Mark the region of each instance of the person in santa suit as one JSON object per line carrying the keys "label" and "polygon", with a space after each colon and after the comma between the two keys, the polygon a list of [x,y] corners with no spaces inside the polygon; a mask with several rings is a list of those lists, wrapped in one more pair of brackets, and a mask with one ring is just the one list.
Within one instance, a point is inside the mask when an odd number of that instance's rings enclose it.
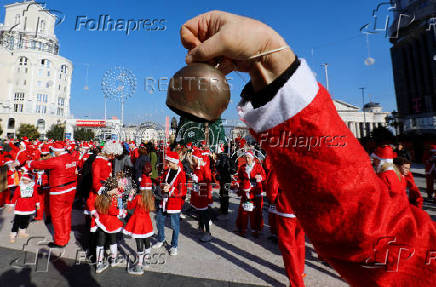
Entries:
{"label": "person in santa suit", "polygon": [[389,191],[392,195],[396,194],[400,194],[404,195],[406,194],[401,183],[401,175],[398,170],[393,164],[393,159],[394,155],[392,147],[389,145],[384,145],[376,148],[375,152],[370,155],[373,161],[373,166],[380,179],[387,185]]}
{"label": "person in santa suit", "polygon": [[14,220],[12,228],[10,235],[10,242],[14,243],[17,236],[18,231],[18,238],[28,238],[29,234],[25,233],[30,221],[30,216],[34,214],[36,209],[39,208],[39,202],[37,194],[37,185],[30,174],[26,173],[21,176],[20,183],[15,192],[12,201],[13,206],[9,206],[11,212],[14,208]]}
{"label": "person in santa suit", "polygon": [[404,189],[408,195],[410,203],[418,208],[422,208],[423,204],[423,198],[419,189],[416,185],[413,175],[410,171],[411,164],[409,160],[405,158],[399,157],[394,159],[394,163],[400,172],[402,177],[401,183],[402,183]]}
{"label": "person in santa suit", "polygon": [[210,220],[209,205],[211,201],[212,196],[211,175],[210,171],[204,163],[203,151],[199,149],[195,149],[192,155],[193,167],[193,171],[192,180],[194,184],[191,193],[191,206],[197,211],[198,215],[198,222],[199,230],[203,233],[200,239],[203,242],[209,242],[212,238],[210,231],[209,220]]}
{"label": "person in santa suit", "polygon": [[177,153],[172,151],[166,151],[165,158],[166,164],[168,168],[162,176],[161,187],[162,185],[162,199],[156,213],[156,221],[158,232],[157,242],[152,246],[155,250],[163,246],[165,239],[165,234],[164,229],[166,216],[169,216],[171,221],[171,227],[173,231],[171,242],[171,247],[169,253],[172,257],[178,254],[178,239],[180,228],[180,213],[181,211],[183,198],[186,194],[186,176],[184,171],[179,165],[179,157]]}
{"label": "person in santa suit", "polygon": [[109,266],[108,262],[104,258],[104,246],[108,244],[111,252],[111,267],[116,267],[122,265],[123,259],[118,257],[117,237],[117,233],[122,232],[123,228],[123,222],[120,220],[125,217],[126,213],[119,209],[118,208],[118,201],[117,197],[118,189],[118,181],[116,177],[111,177],[105,182],[95,200],[95,206],[96,210],[95,215],[95,222],[97,226],[96,235],[97,233],[96,254],[96,273],[99,274],[106,270]]}
{"label": "person in santa suit", "polygon": [[[251,79],[242,92],[242,99],[238,107],[239,116],[247,124],[255,138],[270,157],[279,182],[307,236],[324,259],[352,286],[433,286],[436,279],[436,266],[433,252],[436,248],[436,225],[425,211],[411,206],[406,196],[393,195],[375,173],[368,155],[340,117],[328,92],[316,79],[306,61],[297,57],[283,38],[269,26],[250,18],[219,11],[213,11],[195,17],[184,24],[180,32],[183,45],[189,50],[186,60],[187,64],[214,60],[218,57],[224,61],[218,67],[225,75],[234,70],[249,72]],[[253,37],[253,30],[263,37]],[[240,36],[240,41],[227,40]],[[376,261],[382,254],[384,261]]]}
{"label": "person in santa suit", "polygon": [[277,200],[279,193],[278,184],[277,180],[276,175],[274,175],[272,170],[271,161],[267,155],[263,163],[264,163],[264,168],[266,175],[266,179],[264,182],[263,188],[265,189],[269,205],[268,214],[268,223],[270,227],[271,236],[268,238],[274,242],[277,242],[277,226],[276,211],[275,207],[277,202]]}
{"label": "person in santa suit", "polygon": [[74,200],[77,182],[77,162],[75,158],[65,150],[64,143],[58,142],[51,147],[55,157],[33,161],[28,161],[26,165],[27,169],[45,170],[49,172],[49,204],[51,219],[54,231],[54,241],[49,243],[49,248],[64,248],[68,243],[70,238],[71,228],[72,205]]}
{"label": "person in santa suit", "polygon": [[21,141],[19,145],[19,150],[16,155],[15,160],[17,162],[18,166],[21,166],[25,164],[27,160],[31,159],[29,152],[27,149],[26,143],[25,141]]}
{"label": "person in santa suit", "polygon": [[269,213],[276,215],[273,217],[275,230],[278,237],[279,250],[281,251],[286,273],[290,281],[290,286],[304,286],[303,278],[307,275],[304,273],[305,261],[305,234],[296,217],[288,198],[284,194],[279,185],[276,172],[270,169],[267,181],[267,194],[270,204]]}
{"label": "person in santa suit", "polygon": [[[37,221],[43,220],[43,215],[46,214],[46,220],[49,221],[48,196],[49,198],[49,182],[48,173],[43,170],[36,170],[34,172],[36,176],[36,182],[38,186],[38,199],[40,203],[40,207],[37,211],[36,217],[33,219]],[[40,157],[42,160],[50,158],[50,151],[48,146],[42,145],[40,153]]]}
{"label": "person in santa suit", "polygon": [[[87,225],[90,229],[89,240],[89,252],[93,253],[96,242],[97,238],[95,232],[97,231],[96,218],[95,200],[98,194],[103,190],[105,181],[112,176],[112,161],[117,155],[122,154],[122,147],[120,143],[113,141],[106,142],[101,151],[95,158],[95,159],[92,163],[92,167],[91,171],[92,177],[92,187],[89,193],[88,198],[86,201],[86,208],[83,213],[88,216],[86,217]],[[96,258],[93,254],[91,254],[91,258]]]}
{"label": "person in santa suit", "polygon": [[12,205],[11,198],[15,192],[16,188],[19,184],[21,175],[19,170],[16,169],[18,163],[12,159],[11,155],[7,155],[4,159],[5,160],[4,164],[8,167],[7,172],[7,188],[3,193],[3,201],[6,206]]}
{"label": "person in santa suit", "polygon": [[426,186],[427,200],[431,201],[436,200],[433,195],[434,195],[434,180],[436,176],[436,145],[430,145],[428,149],[426,149],[424,157],[425,168],[426,180]]}
{"label": "person in santa suit", "polygon": [[263,206],[262,183],[266,178],[266,175],[264,170],[260,164],[255,162],[255,158],[252,151],[247,151],[245,154],[246,163],[239,168],[238,173],[239,194],[241,197],[236,224],[240,235],[244,236],[247,229],[248,221],[250,221],[251,229],[254,237],[258,237],[263,227],[263,217],[262,210]]}
{"label": "person in santa suit", "polygon": [[144,169],[139,190],[141,191],[135,195],[135,191],[134,189],[130,192],[127,206],[127,209],[134,211],[123,231],[124,234],[129,235],[135,239],[137,248],[137,253],[138,263],[128,269],[128,273],[134,275],[142,275],[144,272],[143,267],[147,265],[147,261],[144,262],[144,257],[150,255],[151,251],[151,246],[150,237],[154,234],[152,222],[150,216],[150,212],[155,210],[155,204],[152,189],[153,184],[150,176],[152,172],[152,167],[151,163],[146,163]]}

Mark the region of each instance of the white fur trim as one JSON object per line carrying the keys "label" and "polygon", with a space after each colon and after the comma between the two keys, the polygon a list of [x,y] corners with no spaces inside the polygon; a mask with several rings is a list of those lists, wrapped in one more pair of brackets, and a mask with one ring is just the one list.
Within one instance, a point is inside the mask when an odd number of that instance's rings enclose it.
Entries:
{"label": "white fur trim", "polygon": [[31,211],[22,211],[14,210],[14,214],[17,215],[30,215],[35,213],[35,210]]}
{"label": "white fur trim", "polygon": [[166,160],[175,164],[178,164],[179,162],[179,160],[166,156],[165,159]]}
{"label": "white fur trim", "polygon": [[119,228],[115,230],[110,232],[111,231],[108,231],[104,225],[100,222],[98,217],[96,217],[95,220],[96,225],[104,231],[104,232],[109,233],[114,233],[121,232],[123,229],[123,227],[119,227]]}
{"label": "white fur trim", "polygon": [[371,158],[375,158],[380,160],[383,163],[391,163],[391,164],[393,163],[393,159],[389,159],[381,158],[374,153],[372,153],[371,156]]}
{"label": "white fur trim", "polygon": [[56,149],[58,148],[51,147],[51,149],[55,152],[65,152],[65,148]]}
{"label": "white fur trim", "polygon": [[63,191],[55,192],[51,192],[48,194],[53,195],[57,195],[66,193],[70,192],[77,189],[75,188],[77,187],[72,187]]}
{"label": "white fur trim", "polygon": [[133,238],[147,238],[151,237],[154,233],[153,231],[145,234],[137,234],[123,230],[123,232],[124,234],[132,237]]}
{"label": "white fur trim", "polygon": [[256,109],[254,109],[251,103],[242,101],[239,103],[238,110],[239,116],[257,133],[259,133],[270,129],[286,121],[294,116],[301,111],[312,102],[318,92],[318,84],[313,73],[304,59],[302,59],[301,64],[294,74],[278,92],[272,100],[265,105]]}
{"label": "white fur trim", "polygon": [[140,187],[140,189],[141,191],[146,190],[152,190],[152,187]]}

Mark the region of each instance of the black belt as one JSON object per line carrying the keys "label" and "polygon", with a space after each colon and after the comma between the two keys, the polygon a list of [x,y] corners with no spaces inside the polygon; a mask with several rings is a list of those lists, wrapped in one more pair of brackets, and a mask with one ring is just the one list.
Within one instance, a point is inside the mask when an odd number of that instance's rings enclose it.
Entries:
{"label": "black belt", "polygon": [[52,188],[59,188],[64,187],[76,182],[76,180],[72,181],[71,181],[61,185],[53,187],[50,186],[49,188],[51,189]]}

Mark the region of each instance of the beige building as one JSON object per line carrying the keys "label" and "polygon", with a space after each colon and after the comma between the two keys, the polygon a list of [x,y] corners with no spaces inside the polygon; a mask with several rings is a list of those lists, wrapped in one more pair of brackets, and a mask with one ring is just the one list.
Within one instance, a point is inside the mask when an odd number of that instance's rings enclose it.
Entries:
{"label": "beige building", "polygon": [[382,107],[377,103],[372,102],[365,105],[362,112],[359,107],[350,104],[340,100],[334,100],[334,104],[339,115],[346,124],[347,126],[352,132],[356,138],[360,138],[368,135],[374,128],[382,126],[387,127],[386,118],[390,113],[382,111]]}
{"label": "beige building", "polygon": [[29,1],[5,5],[4,21],[0,26],[0,123],[3,130],[2,138],[14,137],[22,123],[34,124],[43,136],[52,125],[58,122],[64,122],[70,116],[70,93],[72,73],[72,65],[71,61],[59,55],[59,43],[54,32],[56,21],[56,16],[50,13],[41,6],[33,1]]}

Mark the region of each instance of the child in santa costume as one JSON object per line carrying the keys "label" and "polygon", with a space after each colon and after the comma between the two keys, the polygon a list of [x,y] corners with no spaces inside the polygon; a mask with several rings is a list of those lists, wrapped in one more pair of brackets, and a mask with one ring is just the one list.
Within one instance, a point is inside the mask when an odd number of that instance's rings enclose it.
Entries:
{"label": "child in santa costume", "polygon": [[[46,218],[48,218],[49,214],[48,202],[48,198],[49,180],[47,172],[43,170],[35,170],[36,178],[36,182],[38,185],[38,198],[40,203],[40,207],[37,211],[35,219],[38,221],[43,219],[44,212],[46,214]],[[50,158],[49,147],[45,145],[41,148],[40,157],[42,160]]]}
{"label": "child in santa costume", "polygon": [[19,184],[20,180],[20,172],[14,168],[18,165],[13,161],[12,156],[8,155],[4,157],[4,165],[8,166],[7,167],[6,175],[7,177],[7,187],[2,193],[2,204],[8,206],[12,205],[11,201],[11,197],[12,197],[16,188]]}
{"label": "child in santa costume", "polygon": [[179,165],[179,157],[177,153],[172,151],[167,151],[165,157],[166,164],[168,168],[163,175],[161,184],[162,188],[162,199],[159,205],[159,207],[156,213],[156,220],[158,231],[158,242],[151,246],[156,249],[162,247],[165,240],[165,232],[164,234],[165,220],[166,216],[169,216],[171,220],[171,227],[173,231],[170,250],[169,253],[172,257],[178,254],[178,239],[180,227],[180,213],[181,211],[183,198],[186,194],[186,176],[184,171]]}
{"label": "child in santa costume", "polygon": [[385,183],[392,195],[397,194],[402,194],[403,196],[406,194],[404,189],[401,183],[401,175],[398,170],[393,164],[393,159],[394,155],[392,147],[389,145],[384,145],[376,148],[375,152],[371,154],[373,161],[373,165],[380,179]]}
{"label": "child in santa costume", "polygon": [[151,249],[150,237],[154,234],[152,222],[150,216],[150,212],[155,210],[155,204],[152,189],[152,181],[150,177],[152,170],[151,163],[147,162],[144,167],[143,173],[140,186],[140,191],[135,197],[135,191],[133,188],[129,196],[127,209],[134,211],[123,231],[125,235],[129,235],[135,239],[137,248],[137,256],[138,260],[136,264],[128,269],[128,273],[134,275],[142,275],[144,272],[143,267],[148,265],[144,261],[144,257],[150,255]]}
{"label": "child in santa costume", "polygon": [[409,202],[417,207],[422,209],[423,203],[423,198],[419,189],[416,185],[413,175],[410,171],[410,167],[411,165],[410,161],[405,158],[398,157],[394,159],[394,163],[396,167],[397,167],[401,174],[402,180],[401,178],[401,183],[409,198]]}
{"label": "child in santa costume", "polygon": [[14,207],[14,220],[10,236],[10,242],[14,243],[18,231],[18,237],[23,238],[29,237],[26,231],[30,221],[30,216],[34,214],[36,209],[39,208],[39,202],[37,192],[37,186],[33,179],[31,175],[26,173],[21,176],[20,183],[15,191],[12,201],[13,207],[9,207],[11,211]]}
{"label": "child in santa costume", "polygon": [[109,263],[104,258],[104,245],[109,245],[111,253],[111,267],[116,267],[122,264],[122,259],[117,257],[118,253],[117,242],[117,233],[122,232],[123,228],[123,222],[120,220],[126,216],[118,207],[118,201],[117,197],[118,189],[118,181],[115,177],[111,177],[106,182],[99,194],[95,200],[95,222],[97,227],[96,236],[97,243],[96,244],[96,273],[98,274],[103,272],[109,267]]}
{"label": "child in santa costume", "polygon": [[191,192],[191,204],[193,208],[197,211],[198,215],[198,222],[200,231],[204,233],[203,234],[200,239],[203,242],[209,242],[212,238],[209,224],[210,218],[209,205],[211,201],[212,197],[211,174],[210,170],[204,162],[204,157],[201,150],[197,149],[192,153],[193,167],[193,172],[192,179],[194,183],[193,188]]}
{"label": "child in santa costume", "polygon": [[239,195],[241,196],[241,200],[238,211],[238,215],[236,223],[238,231],[241,236],[244,236],[247,229],[248,221],[250,220],[251,229],[253,233],[253,236],[258,237],[263,227],[263,217],[262,210],[263,206],[262,183],[266,178],[265,171],[259,163],[255,162],[255,158],[252,151],[245,152],[246,163],[241,166],[238,171],[238,175]]}

